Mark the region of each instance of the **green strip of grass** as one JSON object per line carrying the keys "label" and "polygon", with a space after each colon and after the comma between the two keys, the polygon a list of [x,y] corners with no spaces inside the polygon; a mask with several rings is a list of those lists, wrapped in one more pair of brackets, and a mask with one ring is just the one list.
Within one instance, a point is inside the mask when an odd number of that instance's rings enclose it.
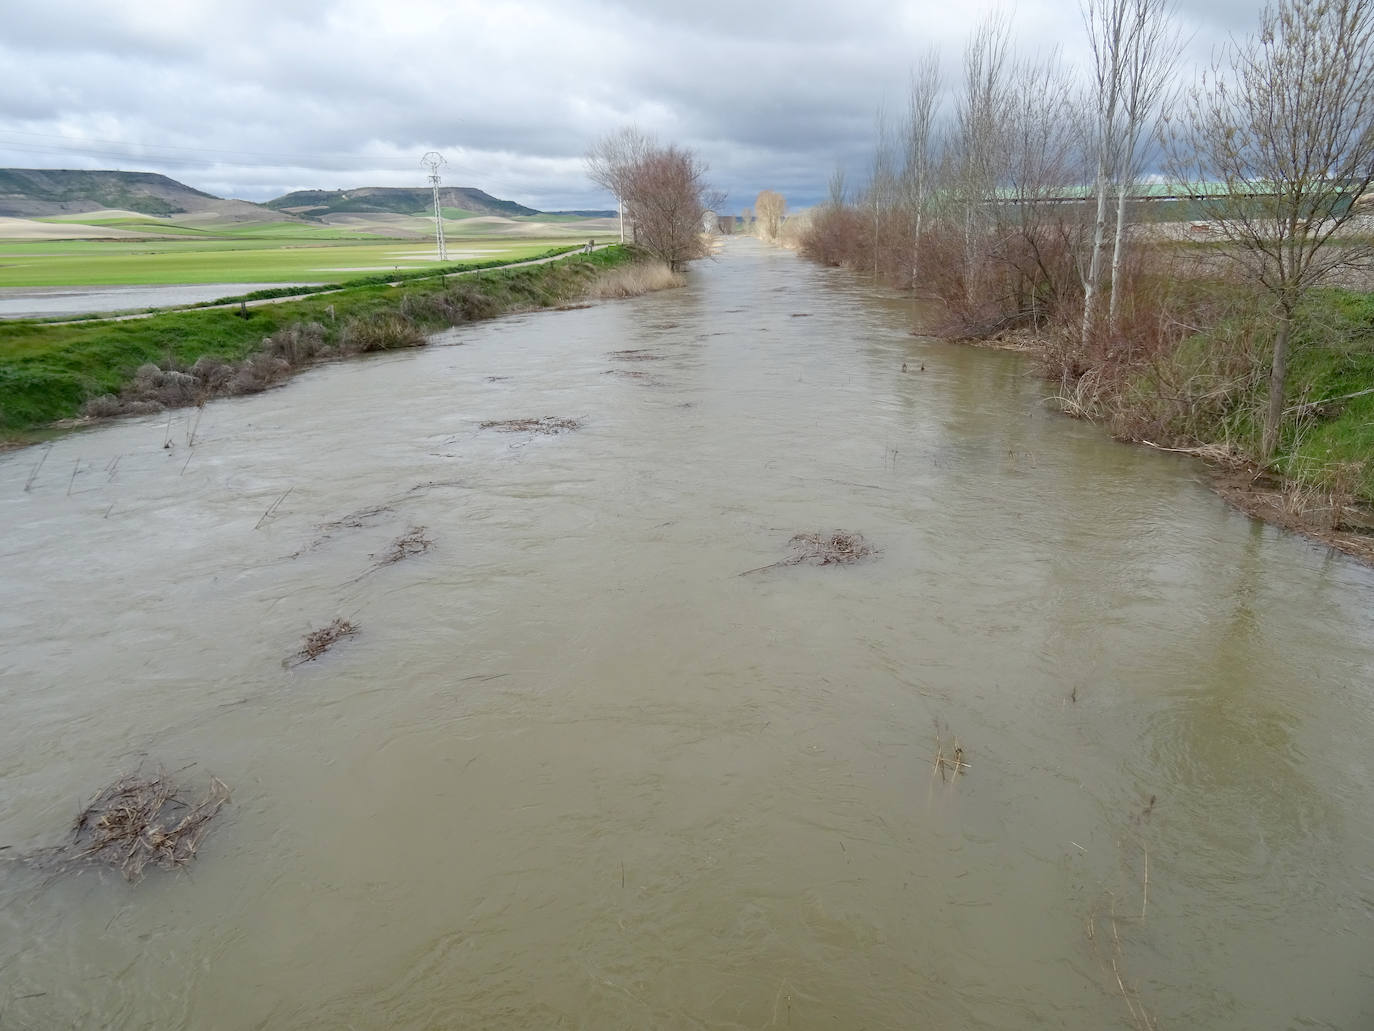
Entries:
{"label": "green strip of grass", "polygon": [[201,356],[236,362],[261,349],[264,338],[299,323],[321,323],[328,343],[335,344],[347,325],[396,313],[426,331],[511,310],[553,306],[579,295],[601,270],[632,260],[629,250],[620,246],[547,264],[484,271],[450,280],[432,275],[398,285],[374,284],[354,286],[339,292],[248,309],[246,318],[233,310],[189,310],[122,322],[47,324],[20,321],[0,324],[0,429],[11,435],[34,431],[56,420],[74,417],[87,400],[105,394],[117,394],[145,362],[172,367],[189,367]]}
{"label": "green strip of grass", "polygon": [[[334,230],[324,230],[307,238],[280,236],[267,232],[244,233],[243,237],[112,241],[0,242],[0,287],[103,285],[145,285],[199,283],[337,282],[374,271],[386,275],[417,270],[434,272],[441,264],[434,260],[432,242],[352,242]],[[553,245],[571,242],[550,237],[542,239],[465,239],[461,247],[483,252],[482,260],[522,261],[544,253]]]}

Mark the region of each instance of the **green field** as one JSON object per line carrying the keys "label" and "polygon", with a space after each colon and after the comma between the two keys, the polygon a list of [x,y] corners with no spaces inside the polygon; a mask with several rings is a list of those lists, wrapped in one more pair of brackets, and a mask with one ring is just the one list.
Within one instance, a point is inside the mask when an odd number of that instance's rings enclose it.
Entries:
{"label": "green field", "polygon": [[633,260],[626,248],[614,246],[590,255],[573,254],[566,260],[443,277],[428,276],[399,284],[373,283],[239,311],[231,309],[178,310],[132,321],[55,323],[24,321],[0,322],[0,437],[36,430],[53,420],[75,416],[83,403],[97,395],[118,393],[143,363],[161,363],[164,368],[189,369],[201,356],[236,362],[262,349],[266,338],[300,323],[316,323],[331,348],[354,326],[390,317],[424,333],[512,310],[546,307],[581,297],[589,283],[605,270]]}
{"label": "green field", "polygon": [[[374,272],[435,267],[433,244],[422,240],[378,242],[377,238],[339,229],[312,228],[304,232],[298,224],[256,226],[237,235],[231,227],[191,239],[134,240],[0,241],[0,287],[193,284],[198,283],[267,283],[334,282]],[[568,238],[499,237],[493,238],[466,237],[449,243],[449,261],[520,260],[569,243]]]}

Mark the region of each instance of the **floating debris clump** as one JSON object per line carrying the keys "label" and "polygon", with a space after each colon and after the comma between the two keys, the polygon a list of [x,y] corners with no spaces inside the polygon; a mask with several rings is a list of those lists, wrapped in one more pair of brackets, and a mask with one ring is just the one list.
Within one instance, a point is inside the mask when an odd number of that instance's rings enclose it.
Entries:
{"label": "floating debris clump", "polygon": [[540,418],[529,418],[486,421],[480,424],[480,429],[493,429],[503,432],[524,432],[547,435],[553,435],[578,429],[582,426],[579,420],[547,416]]}
{"label": "floating debris clump", "polygon": [[147,865],[170,869],[187,865],[194,858],[210,821],[231,798],[226,784],[212,776],[208,794],[197,802],[184,795],[164,769],[152,775],[139,772],[122,777],[106,788],[80,812],[74,824],[70,842],[31,854],[24,859],[37,867],[51,867],[63,872],[91,865],[114,868],[130,882],[140,879]]}
{"label": "floating debris clump", "polygon": [[771,569],[802,564],[808,564],[818,566],[850,564],[875,554],[877,550],[861,534],[840,530],[818,533],[800,533],[793,536],[788,542],[794,553],[786,559],[747,571],[743,575],[760,572]]}

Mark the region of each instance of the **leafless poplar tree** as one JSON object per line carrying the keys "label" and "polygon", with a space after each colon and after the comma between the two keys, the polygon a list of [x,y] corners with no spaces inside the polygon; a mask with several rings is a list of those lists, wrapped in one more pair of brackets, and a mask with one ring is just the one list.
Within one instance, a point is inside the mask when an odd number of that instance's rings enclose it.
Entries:
{"label": "leafless poplar tree", "polygon": [[936,120],[941,81],[940,65],[938,51],[931,49],[924,54],[912,69],[908,97],[908,113],[905,161],[901,176],[901,184],[911,230],[911,283],[913,290],[920,274],[920,253],[921,241],[932,200],[941,144]]}
{"label": "leafless poplar tree", "polygon": [[875,116],[877,143],[872,162],[866,201],[871,214],[873,261],[874,278],[880,277],[882,249],[882,229],[884,218],[896,205],[899,190],[898,149],[893,128],[886,110],[880,107]]}
{"label": "leafless poplar tree", "polygon": [[[1294,314],[1306,294],[1336,268],[1369,261],[1372,252],[1367,236],[1340,235],[1356,215],[1356,205],[1374,183],[1374,0],[1276,0],[1263,10],[1258,34],[1231,42],[1214,63],[1212,74],[1191,94],[1172,142],[1180,174],[1207,206],[1250,278],[1273,299],[1276,326],[1261,447],[1263,459],[1272,458],[1279,442]],[[1220,183],[1221,191],[1202,189],[1206,182]]]}
{"label": "leafless poplar tree", "polygon": [[1010,271],[1005,287],[1011,294],[1001,306],[1007,317],[1037,325],[1060,308],[1075,284],[1074,261],[1081,221],[1075,210],[1060,203],[1064,186],[1071,179],[1079,141],[1072,116],[1073,84],[1056,51],[1041,60],[1027,59],[1016,61],[1008,77],[1002,135],[1004,162],[998,200],[998,229],[990,257]]}
{"label": "leafless poplar tree", "polygon": [[1010,22],[1004,12],[994,11],[980,24],[966,45],[961,93],[957,101],[955,134],[953,138],[954,182],[960,208],[964,243],[964,287],[966,300],[972,301],[978,291],[978,275],[1003,160],[1002,143],[1007,94],[1007,78],[1010,66]]}
{"label": "leafless poplar tree", "polygon": [[1083,278],[1084,306],[1081,330],[1081,345],[1086,351],[1096,324],[1107,235],[1108,207],[1112,181],[1119,167],[1122,129],[1120,113],[1124,60],[1129,29],[1129,6],[1133,0],[1087,0],[1083,15],[1093,60],[1090,92],[1093,108],[1090,135],[1095,167],[1094,184],[1095,212],[1088,265]]}
{"label": "leafless poplar tree", "polygon": [[626,126],[598,141],[584,156],[589,180],[610,192],[616,197],[620,215],[621,243],[626,242],[624,201],[633,171],[657,145],[655,138],[634,126]]}
{"label": "leafless poplar tree", "polygon": [[1124,243],[1128,226],[1127,199],[1138,178],[1145,155],[1144,141],[1154,137],[1164,102],[1173,87],[1175,70],[1182,47],[1181,35],[1172,18],[1171,0],[1105,0],[1129,5],[1125,52],[1121,62],[1120,91],[1120,134],[1117,146],[1116,173],[1117,208],[1111,268],[1108,325],[1114,336],[1119,330],[1119,293],[1115,286],[1120,280],[1124,256]]}
{"label": "leafless poplar tree", "polygon": [[760,237],[766,240],[776,240],[779,234],[786,209],[785,198],[778,192],[765,189],[758,194],[754,206],[758,222]]}

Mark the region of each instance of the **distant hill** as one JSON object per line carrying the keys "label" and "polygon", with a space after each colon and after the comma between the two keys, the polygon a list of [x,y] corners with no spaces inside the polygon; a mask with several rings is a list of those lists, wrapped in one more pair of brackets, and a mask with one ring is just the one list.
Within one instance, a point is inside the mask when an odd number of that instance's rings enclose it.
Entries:
{"label": "distant hill", "polygon": [[104,209],[121,209],[149,215],[164,216],[211,210],[228,213],[227,208],[256,209],[260,216],[273,217],[256,205],[240,201],[226,201],[157,173],[101,170],[28,169],[0,168],[0,217],[39,218]]}
{"label": "distant hill", "polygon": [[[432,211],[433,198],[431,190],[426,188],[363,187],[349,190],[308,190],[296,191],[266,202],[266,207],[308,218],[319,218],[333,214],[354,213],[365,214],[388,213],[408,215]],[[440,203],[444,208],[458,208],[480,214],[510,217],[539,214],[536,210],[509,201],[497,199],[476,188],[458,187],[440,187]]]}
{"label": "distant hill", "polygon": [[565,210],[542,212],[542,214],[564,216],[575,216],[583,218],[614,218],[618,216],[617,210],[600,210],[576,209],[574,210]]}

